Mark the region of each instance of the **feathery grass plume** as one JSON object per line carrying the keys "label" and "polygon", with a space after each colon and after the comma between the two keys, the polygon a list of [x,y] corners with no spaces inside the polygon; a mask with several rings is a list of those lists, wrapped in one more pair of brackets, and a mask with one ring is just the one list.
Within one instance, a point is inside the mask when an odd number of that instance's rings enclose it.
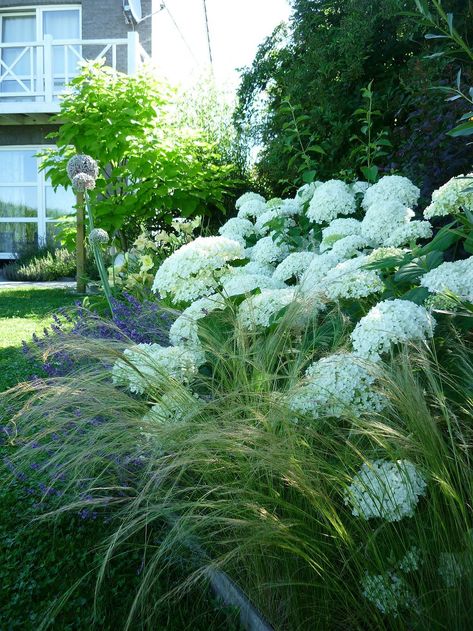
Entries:
{"label": "feathery grass plume", "polygon": [[[294,307],[282,311],[269,328],[255,333],[240,327],[232,301],[227,309],[199,320],[199,339],[208,361],[188,387],[162,373],[142,399],[111,383],[110,368],[118,357],[126,361],[119,345],[78,342],[80,351],[101,360],[67,378],[20,386],[6,396],[11,424],[17,425],[19,449],[16,464],[28,466],[31,441],[65,478],[58,512],[83,508],[111,511],[116,531],[104,544],[103,563],[98,576],[98,589],[106,580],[107,563],[142,535],[143,572],[125,628],[131,628],[138,618],[150,622],[160,603],[153,599],[153,586],[178,561],[188,569],[188,579],[171,590],[174,597],[207,577],[210,568],[224,568],[262,610],[275,629],[343,629],[468,628],[473,598],[471,593],[473,540],[470,501],[473,493],[471,407],[473,396],[473,351],[455,337],[445,341],[441,359],[423,345],[400,349],[393,359],[370,366],[387,404],[382,410],[369,414],[341,413],[312,419],[291,411],[286,401],[299,387],[308,364],[348,347],[349,326],[339,311],[320,312],[302,329],[293,330]],[[381,459],[388,462],[411,461],[427,483],[425,493],[410,513],[397,521],[358,518],[345,503],[346,491],[363,465]],[[168,422],[148,411],[159,404],[171,410],[179,405],[179,416]],[[414,546],[418,553],[417,570],[403,561]],[[49,440],[53,433],[62,435],[60,441]],[[195,540],[203,553],[193,554]]]}

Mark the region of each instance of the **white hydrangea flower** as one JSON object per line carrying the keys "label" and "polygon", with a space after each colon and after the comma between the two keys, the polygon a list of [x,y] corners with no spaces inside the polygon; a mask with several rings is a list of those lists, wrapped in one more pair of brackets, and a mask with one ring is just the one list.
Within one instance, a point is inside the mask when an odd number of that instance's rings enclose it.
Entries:
{"label": "white hydrangea flower", "polygon": [[397,247],[415,242],[420,239],[430,239],[433,234],[432,225],[427,221],[420,221],[416,220],[402,225],[393,231],[383,242],[385,246]]}
{"label": "white hydrangea flower", "polygon": [[442,579],[446,587],[451,588],[456,586],[464,577],[468,575],[468,569],[471,573],[471,559],[467,562],[466,562],[465,554],[459,553],[445,552],[440,554],[439,561],[438,572]]}
{"label": "white hydrangea flower", "polygon": [[267,207],[265,202],[257,198],[253,198],[255,199],[250,199],[242,204],[239,209],[237,216],[239,218],[246,218],[246,219],[259,217],[262,214],[267,211]]}
{"label": "white hydrangea flower", "polygon": [[408,223],[414,215],[413,211],[402,203],[396,200],[391,201],[373,202],[368,209],[361,223],[361,234],[366,238],[371,240],[378,245],[388,245],[385,241],[399,228]]}
{"label": "white hydrangea flower", "polygon": [[227,264],[231,261],[244,258],[244,250],[239,242],[221,237],[200,237],[178,249],[162,263],[156,274],[153,285],[152,290],[164,297],[169,296],[176,302],[190,302],[201,297],[214,293],[219,283],[219,276],[228,268]]}
{"label": "white hydrangea flower", "polygon": [[331,249],[332,255],[337,257],[340,262],[360,254],[360,251],[370,246],[370,240],[363,236],[359,235],[350,235],[338,240],[334,243]]}
{"label": "white hydrangea flower", "polygon": [[444,216],[457,213],[462,207],[473,211],[473,172],[466,175],[460,175],[450,179],[450,180],[438,189],[433,192],[432,197],[431,204],[425,209],[424,214],[425,219],[429,219],[439,216]]}
{"label": "white hydrangea flower", "polygon": [[284,283],[266,275],[239,273],[228,275],[222,280],[222,290],[223,294],[229,297],[248,293],[258,288],[262,290],[265,289],[276,289],[285,287]]}
{"label": "white hydrangea flower", "polygon": [[379,261],[387,258],[394,257],[402,256],[406,254],[409,250],[405,250],[400,248],[388,247],[381,247],[373,250],[368,254],[368,262],[371,263]]}
{"label": "white hydrangea flower", "polygon": [[316,181],[308,184],[305,184],[298,189],[294,198],[297,203],[302,207],[303,205],[311,200],[316,189],[324,183],[320,181]]}
{"label": "white hydrangea flower", "polygon": [[442,293],[448,291],[467,301],[473,302],[473,256],[466,259],[453,262],[445,262],[425,274],[421,278],[421,285],[425,287],[432,293]]}
{"label": "white hydrangea flower", "polygon": [[319,255],[314,255],[314,256],[306,271],[301,278],[300,285],[300,291],[307,295],[312,295],[322,290],[323,281],[328,271],[341,262],[338,256],[337,256],[330,251]]}
{"label": "white hydrangea flower", "polygon": [[239,197],[236,201],[235,206],[238,211],[243,205],[249,201],[258,201],[263,203],[267,203],[266,202],[265,198],[261,195],[257,193],[253,192],[246,192]]}
{"label": "white hydrangea flower", "polygon": [[366,210],[372,205],[381,206],[388,201],[395,201],[407,207],[415,207],[420,195],[420,189],[411,182],[408,178],[397,175],[390,175],[383,177],[375,184],[367,189],[362,202],[362,206]]}
{"label": "white hydrangea flower", "polygon": [[163,347],[158,344],[138,344],[124,351],[125,358],[116,361],[112,369],[113,383],[126,386],[132,393],[142,394],[147,390],[154,387],[160,387],[169,377],[186,384],[197,372],[198,368],[201,364],[201,359],[193,351],[180,347]]}
{"label": "white hydrangea flower", "polygon": [[369,182],[361,181],[356,181],[350,184],[349,185],[350,191],[354,194],[362,194],[364,195],[368,189],[372,186]]}
{"label": "white hydrangea flower", "polygon": [[361,222],[353,218],[339,218],[332,221],[327,228],[322,229],[322,241],[320,245],[320,252],[322,253],[331,248],[336,241],[345,237],[355,235],[361,235]]}
{"label": "white hydrangea flower", "polygon": [[271,236],[266,236],[259,240],[252,249],[251,256],[252,261],[264,264],[270,264],[279,262],[288,256],[290,252],[289,246],[285,243],[280,241],[274,241]]}
{"label": "white hydrangea flower", "polygon": [[363,265],[365,265],[369,262],[367,256],[361,256],[340,263],[330,270],[327,273],[321,284],[324,293],[330,300],[363,298],[376,293],[384,291],[384,284],[377,271],[363,269]]}
{"label": "white hydrangea flower", "polygon": [[157,403],[152,406],[143,418],[143,422],[147,424],[174,424],[183,421],[189,412],[189,408],[196,408],[199,404],[199,400],[197,397],[190,395],[184,398],[181,393],[177,394],[173,392],[169,392],[164,394]]}
{"label": "white hydrangea flower", "polygon": [[222,296],[216,294],[211,296],[202,298],[196,301],[186,309],[182,313],[175,321],[172,325],[169,332],[169,337],[170,341],[173,346],[184,346],[193,350],[199,356],[202,364],[205,360],[205,356],[198,335],[198,321],[214,311],[225,309],[225,301]]}
{"label": "white hydrangea flower", "polygon": [[301,251],[303,252],[293,252],[280,263],[276,268],[273,275],[274,279],[284,282],[294,277],[299,280],[307,269],[314,257],[314,252]]}
{"label": "white hydrangea flower", "polygon": [[412,589],[405,579],[392,572],[388,572],[383,574],[373,575],[366,573],[362,581],[362,593],[364,597],[372,603],[384,614],[396,617],[401,609],[410,609],[416,606],[416,600]]}
{"label": "white hydrangea flower", "polygon": [[367,315],[360,319],[351,335],[352,346],[358,356],[377,361],[383,353],[388,353],[394,344],[406,343],[410,341],[421,341],[432,337],[435,321],[431,315],[424,307],[407,300],[396,299],[383,301],[371,308]]}
{"label": "white hydrangea flower", "polygon": [[365,462],[353,479],[346,492],[344,503],[351,506],[353,515],[367,520],[373,518],[381,518],[390,522],[399,521],[405,517],[412,517],[420,497],[424,496],[427,488],[426,482],[423,476],[409,460],[399,460],[394,462],[380,459],[372,462]]}
{"label": "white hydrangea flower", "polygon": [[324,223],[329,223],[340,215],[349,215],[355,213],[356,209],[356,203],[354,194],[352,194],[347,184],[340,180],[336,180],[332,179],[317,187],[311,199],[307,213],[307,217],[312,221],[319,224]]}
{"label": "white hydrangea flower", "polygon": [[250,296],[243,301],[240,306],[238,312],[238,319],[243,328],[249,330],[253,330],[258,327],[268,327],[273,316],[286,306],[293,302],[295,297],[294,289],[290,288],[285,289],[263,290],[259,295]]}
{"label": "white hydrangea flower", "polygon": [[375,390],[374,386],[376,379],[357,357],[350,353],[339,353],[322,359],[312,364],[306,371],[306,379],[303,386],[290,397],[289,405],[293,410],[316,419],[322,415],[338,416],[348,413],[359,415],[365,413],[381,411],[386,403],[385,399]]}
{"label": "white hydrangea flower", "polygon": [[274,219],[281,217],[285,219],[284,224],[284,229],[295,225],[295,223],[288,215],[284,214],[284,209],[281,207],[278,207],[268,210],[260,215],[257,219],[255,223],[255,232],[260,235],[265,236],[270,232],[270,227],[266,224]]}
{"label": "white hydrangea flower", "polygon": [[233,268],[232,272],[237,271],[241,273],[245,273],[258,275],[265,276],[272,276],[275,270],[274,266],[267,264],[261,263],[254,261],[250,261],[245,265],[237,268]]}
{"label": "white hydrangea flower", "polygon": [[251,221],[238,217],[233,217],[220,227],[218,231],[220,235],[240,243],[244,248],[246,244],[245,239],[255,233],[255,227]]}
{"label": "white hydrangea flower", "polygon": [[422,562],[421,553],[418,547],[412,546],[405,554],[398,564],[398,568],[405,573],[410,573],[418,570]]}

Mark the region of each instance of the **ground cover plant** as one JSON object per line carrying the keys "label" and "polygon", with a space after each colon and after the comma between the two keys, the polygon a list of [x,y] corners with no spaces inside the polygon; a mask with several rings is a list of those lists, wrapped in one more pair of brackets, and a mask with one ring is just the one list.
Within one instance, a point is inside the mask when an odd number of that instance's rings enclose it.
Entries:
{"label": "ground cover plant", "polygon": [[[467,628],[472,609],[471,437],[473,276],[471,175],[455,177],[434,193],[428,207],[415,209],[421,191],[409,179],[397,175],[383,177],[375,184],[334,180],[303,185],[294,198],[266,200],[254,192],[243,195],[236,204],[237,215],[220,227],[219,236],[199,237],[179,248],[160,264],[152,284],[164,310],[174,314],[167,343],[128,343],[77,337],[52,340],[50,353],[68,352],[88,361],[65,379],[47,379],[17,388],[7,396],[9,436],[17,451],[13,464],[21,470],[39,457],[38,481],[53,469],[57,477],[46,486],[49,495],[59,494],[59,511],[113,511],[115,527],[105,543],[98,586],[107,588],[106,567],[143,531],[149,534],[139,547],[144,567],[127,611],[126,627],[156,619],[162,603],[153,588],[162,575],[177,563],[187,571],[187,580],[179,580],[170,593],[181,593],[208,575],[209,567],[223,567],[248,593],[276,629],[380,628],[391,629]],[[203,552],[193,555],[195,540]]]}

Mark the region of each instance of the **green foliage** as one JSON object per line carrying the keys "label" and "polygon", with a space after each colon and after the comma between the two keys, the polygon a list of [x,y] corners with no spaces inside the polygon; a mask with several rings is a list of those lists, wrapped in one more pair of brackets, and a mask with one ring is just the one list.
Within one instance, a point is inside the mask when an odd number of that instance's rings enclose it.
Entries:
{"label": "green foliage", "polygon": [[20,255],[18,259],[13,262],[6,265],[2,271],[6,278],[12,281],[53,281],[67,277],[74,277],[76,269],[75,264],[75,254],[64,248],[55,248],[50,246],[46,246]]}
{"label": "green foliage", "polygon": [[180,126],[172,112],[173,96],[169,88],[148,72],[134,77],[121,74],[96,64],[85,66],[81,74],[71,81],[71,89],[61,101],[61,111],[57,118],[62,122],[58,132],[51,136],[58,148],[47,153],[43,165],[54,186],[70,186],[65,169],[68,159],[75,153],[85,153],[97,159],[101,168],[96,190],[90,192],[97,225],[111,232],[120,229],[125,222],[135,218],[139,221],[151,219],[169,222],[176,212],[186,217],[208,213],[215,209],[222,210],[225,192],[231,188],[232,167],[221,163],[217,147],[206,139],[201,131]]}

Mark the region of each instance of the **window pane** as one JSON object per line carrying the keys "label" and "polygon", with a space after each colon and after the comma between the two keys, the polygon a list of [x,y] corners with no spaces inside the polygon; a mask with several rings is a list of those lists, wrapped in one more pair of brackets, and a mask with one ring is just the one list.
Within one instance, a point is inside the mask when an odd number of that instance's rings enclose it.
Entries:
{"label": "window pane", "polygon": [[26,223],[10,223],[0,223],[0,252],[16,254],[26,247],[29,247],[37,245],[38,231],[36,222]]}
{"label": "window pane", "polygon": [[63,246],[63,239],[67,237],[68,235],[75,234],[76,226],[74,220],[65,220],[56,222],[50,221],[46,223],[46,242],[57,247]]}
{"label": "window pane", "polygon": [[37,217],[37,187],[10,187],[0,186],[0,217]]}
{"label": "window pane", "polygon": [[[44,35],[51,35],[53,39],[68,40],[80,39],[80,22],[78,10],[60,10],[58,11],[45,11],[43,14],[43,29]],[[69,46],[64,46],[53,46],[53,74],[56,79],[55,84],[55,88],[62,88],[66,80],[59,81],[63,78],[71,79],[77,72],[77,68],[78,58]],[[73,46],[74,50],[79,51],[79,47]]]}
{"label": "window pane", "polygon": [[59,187],[55,193],[52,187],[46,185],[46,214],[47,218],[58,218],[67,215],[71,215],[75,214],[75,210],[74,206],[76,201],[75,196],[71,189],[67,190]]}
{"label": "window pane", "polygon": [[0,183],[37,183],[37,160],[35,157],[36,150],[8,150],[4,151],[0,151]]}
{"label": "window pane", "polygon": [[[35,51],[32,56],[30,48],[16,47],[1,49],[1,59],[10,69],[5,68],[2,64],[0,72],[0,92],[11,92],[28,93],[32,87],[32,82],[31,80],[35,73]],[[31,42],[36,41],[36,21],[35,16],[27,15],[23,16],[4,16],[2,20],[2,31],[1,35],[2,43]],[[22,83],[16,80],[16,76]]]}

